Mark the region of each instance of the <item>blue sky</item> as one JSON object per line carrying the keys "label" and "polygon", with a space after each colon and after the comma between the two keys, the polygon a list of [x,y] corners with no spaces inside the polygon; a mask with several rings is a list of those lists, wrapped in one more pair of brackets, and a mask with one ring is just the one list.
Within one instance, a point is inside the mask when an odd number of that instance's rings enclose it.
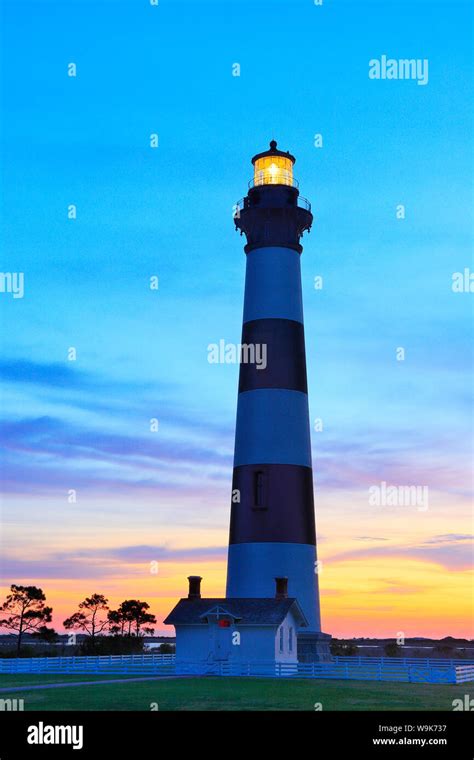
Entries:
{"label": "blue sky", "polygon": [[[72,573],[73,558],[83,551],[114,551],[135,557],[175,554],[182,566],[168,586],[146,589],[157,601],[178,594],[195,546],[220,559],[212,578],[222,593],[225,565],[222,552],[227,536],[238,367],[207,363],[208,343],[240,340],[245,262],[242,239],[233,231],[232,206],[246,191],[253,154],[265,149],[271,138],[296,155],[295,175],[316,216],[312,231],[305,239],[302,266],[311,416],[323,418],[324,433],[313,433],[317,519],[328,558],[349,552],[366,519],[380,538],[397,538],[393,554],[445,534],[462,537],[442,546],[442,562],[456,566],[460,541],[464,547],[469,510],[471,434],[472,294],[451,292],[451,274],[471,266],[472,78],[468,2],[323,2],[166,2],[52,2],[4,2],[2,272],[25,272],[24,299],[1,293],[5,485],[3,520],[8,549],[4,583],[17,582],[24,562],[23,579],[45,578],[51,596]],[[429,485],[434,499],[429,517],[381,519],[367,514],[366,487],[378,481]],[[368,61],[381,56],[429,59],[429,82],[369,80]],[[82,554],[73,587],[89,594],[85,561]],[[79,510],[66,507],[67,489],[77,489]],[[338,521],[345,521],[344,547],[339,546]],[[406,219],[396,219],[396,204],[406,205]],[[77,220],[66,218],[70,203],[77,204]],[[77,63],[77,78],[66,76],[69,62]],[[149,432],[149,419],[159,418],[159,433]],[[150,133],[159,134],[159,148],[149,148]],[[398,346],[406,348],[405,362],[394,359]],[[152,275],[159,275],[159,291],[148,288]],[[323,149],[314,147],[314,134],[323,134]],[[323,276],[323,290],[314,290],[314,276]],[[77,349],[77,361],[66,361],[70,346]],[[235,62],[241,64],[241,77],[231,76]],[[67,547],[69,563],[57,558]],[[334,623],[344,627],[335,609]]]}

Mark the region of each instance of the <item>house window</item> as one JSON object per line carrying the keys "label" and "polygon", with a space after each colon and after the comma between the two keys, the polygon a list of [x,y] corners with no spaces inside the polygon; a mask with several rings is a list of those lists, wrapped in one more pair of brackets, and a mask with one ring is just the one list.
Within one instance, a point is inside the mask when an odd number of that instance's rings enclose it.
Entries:
{"label": "house window", "polygon": [[266,493],[265,473],[262,471],[258,471],[254,473],[254,508],[259,509],[266,509]]}
{"label": "house window", "polygon": [[289,627],[289,636],[288,638],[289,652],[292,652],[293,650],[293,627]]}
{"label": "house window", "polygon": [[279,630],[279,651],[282,652],[284,651],[284,629],[282,625]]}

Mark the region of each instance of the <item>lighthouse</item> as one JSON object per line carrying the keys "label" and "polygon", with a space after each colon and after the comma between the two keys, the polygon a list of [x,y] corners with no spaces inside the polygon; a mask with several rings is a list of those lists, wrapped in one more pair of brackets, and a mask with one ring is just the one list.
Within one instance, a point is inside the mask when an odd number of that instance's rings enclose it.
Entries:
{"label": "lighthouse", "polygon": [[[252,157],[254,172],[246,197],[236,204],[234,218],[236,229],[245,235],[246,272],[235,441],[226,594],[227,599],[269,598],[273,596],[276,577],[287,579],[287,595],[296,599],[308,624],[297,632],[298,658],[302,662],[329,659],[329,636],[321,632],[310,432],[300,263],[302,234],[310,230],[313,220],[310,202],[301,196],[293,171],[295,157],[278,149],[273,139],[269,149]],[[267,360],[260,364],[247,358],[264,354]]]}
{"label": "lighthouse", "polygon": [[310,203],[299,194],[298,183],[293,177],[294,155],[279,150],[273,139],[268,150],[253,157],[254,175],[246,197],[235,206],[235,227],[246,236],[246,274],[235,441],[226,591],[225,598],[201,597],[201,576],[189,575],[189,595],[180,599],[163,623],[176,627],[176,672],[188,673],[250,675],[295,673],[299,662],[331,661],[329,634],[321,632],[310,433],[300,263],[302,234],[310,230],[313,219]]}

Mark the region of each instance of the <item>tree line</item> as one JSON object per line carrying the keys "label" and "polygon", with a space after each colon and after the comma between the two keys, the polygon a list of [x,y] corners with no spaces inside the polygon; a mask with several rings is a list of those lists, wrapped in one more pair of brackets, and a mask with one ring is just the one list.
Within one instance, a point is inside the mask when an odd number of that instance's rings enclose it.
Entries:
{"label": "tree line", "polygon": [[[63,621],[64,629],[81,632],[89,638],[89,648],[94,645],[99,636],[109,635],[129,638],[153,635],[156,617],[148,612],[150,604],[136,599],[124,600],[116,610],[110,608],[106,597],[101,594],[93,594],[79,603],[77,611]],[[46,597],[42,589],[35,586],[25,586],[12,584],[5,601],[0,607],[0,626],[16,634],[17,638],[17,651],[20,652],[23,637],[26,632],[48,642],[54,642],[58,635],[54,628],[48,626],[52,619],[53,608],[46,605]]]}

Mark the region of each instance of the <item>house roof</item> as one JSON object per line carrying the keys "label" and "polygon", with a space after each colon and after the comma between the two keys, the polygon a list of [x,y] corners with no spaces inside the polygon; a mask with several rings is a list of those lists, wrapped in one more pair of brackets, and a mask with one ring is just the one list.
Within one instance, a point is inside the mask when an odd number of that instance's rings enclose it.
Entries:
{"label": "house roof", "polygon": [[163,622],[167,624],[175,625],[192,624],[207,624],[207,616],[230,616],[241,625],[261,625],[276,626],[280,625],[291,610],[300,626],[307,626],[308,623],[296,599],[292,598],[277,599],[273,598],[208,598],[194,599],[182,598]]}

